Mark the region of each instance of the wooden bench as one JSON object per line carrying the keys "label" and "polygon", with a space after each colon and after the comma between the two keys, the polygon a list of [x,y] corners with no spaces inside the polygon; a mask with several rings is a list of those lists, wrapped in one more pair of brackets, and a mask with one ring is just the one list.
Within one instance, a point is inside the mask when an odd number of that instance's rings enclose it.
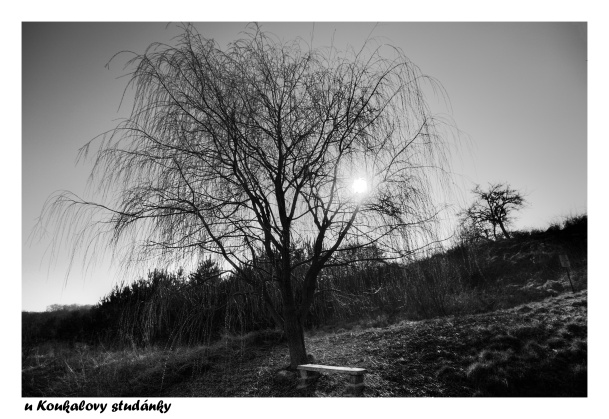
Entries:
{"label": "wooden bench", "polygon": [[314,364],[304,364],[297,367],[300,372],[300,378],[298,388],[301,389],[305,388],[316,380],[321,372],[330,373],[341,373],[348,374],[349,381],[347,385],[347,395],[354,396],[360,396],[363,392],[365,386],[364,383],[364,377],[367,370],[362,368],[356,368],[320,365]]}

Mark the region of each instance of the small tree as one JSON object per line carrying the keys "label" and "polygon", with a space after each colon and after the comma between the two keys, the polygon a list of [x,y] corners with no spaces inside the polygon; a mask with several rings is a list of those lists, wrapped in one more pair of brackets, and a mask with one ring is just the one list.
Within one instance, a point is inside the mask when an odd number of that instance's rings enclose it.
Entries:
{"label": "small tree", "polygon": [[509,186],[509,184],[498,183],[496,184],[489,184],[488,190],[482,190],[479,184],[472,191],[476,198],[475,202],[468,208],[462,212],[461,223],[465,231],[473,238],[478,238],[482,237],[489,238],[489,231],[492,231],[493,238],[497,240],[497,226],[506,238],[511,238],[507,228],[512,220],[513,213],[521,209],[526,203],[523,195]]}
{"label": "small tree", "polygon": [[[91,178],[109,203],[90,202],[66,191],[53,198],[41,218],[56,222],[75,242],[74,249],[106,249],[108,240],[125,265],[184,261],[215,255],[226,267],[260,294],[274,319],[281,324],[287,337],[292,367],[307,361],[302,325],[316,294],[318,278],[323,269],[345,263],[339,255],[375,245],[384,259],[400,259],[429,240],[437,211],[430,200],[437,185],[435,174],[443,176],[446,160],[438,123],[424,102],[421,83],[427,79],[398,49],[387,47],[341,52],[332,48],[314,50],[299,41],[284,43],[252,26],[246,36],[223,49],[188,25],[175,46],[154,43],[143,55],[136,54],[129,63],[135,99],[131,116],[101,139]],[[282,297],[278,306],[269,297],[269,291]],[[304,244],[310,249],[306,254],[294,254]],[[89,143],[81,150],[84,157],[93,145]]]}

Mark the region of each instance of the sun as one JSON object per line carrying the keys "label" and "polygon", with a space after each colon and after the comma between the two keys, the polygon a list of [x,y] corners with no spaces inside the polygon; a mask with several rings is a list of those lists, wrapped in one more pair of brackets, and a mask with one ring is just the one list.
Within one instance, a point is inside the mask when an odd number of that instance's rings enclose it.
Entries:
{"label": "sun", "polygon": [[367,181],[363,178],[359,178],[355,179],[352,185],[352,189],[355,194],[363,194],[367,192],[368,188]]}

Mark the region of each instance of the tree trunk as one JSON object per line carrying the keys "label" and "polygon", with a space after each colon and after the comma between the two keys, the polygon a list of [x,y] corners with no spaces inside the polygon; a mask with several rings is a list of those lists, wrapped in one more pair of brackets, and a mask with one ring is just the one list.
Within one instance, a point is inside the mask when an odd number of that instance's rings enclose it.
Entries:
{"label": "tree trunk", "polygon": [[505,228],[502,222],[500,221],[499,220],[499,225],[504,235],[507,239],[509,239],[511,238],[509,234]]}
{"label": "tree trunk", "polygon": [[304,332],[302,323],[298,317],[296,310],[284,310],[284,331],[287,339],[290,356],[290,367],[295,370],[298,365],[305,364],[307,363],[307,358],[304,339]]}
{"label": "tree trunk", "polygon": [[288,277],[286,281],[281,284],[283,304],[283,314],[284,332],[287,339],[290,356],[290,367],[295,370],[298,365],[307,364],[307,357],[304,339],[304,329],[296,307],[290,283]]}

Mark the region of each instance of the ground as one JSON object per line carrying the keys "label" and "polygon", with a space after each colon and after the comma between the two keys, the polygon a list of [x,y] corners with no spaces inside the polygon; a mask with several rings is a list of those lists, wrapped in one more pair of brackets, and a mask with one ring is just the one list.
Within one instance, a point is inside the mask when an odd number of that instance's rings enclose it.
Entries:
{"label": "ground", "polygon": [[[334,333],[309,334],[306,339],[307,348],[319,364],[367,368],[365,397],[510,396],[587,396],[587,290],[573,294],[569,292],[537,302],[484,314],[442,318],[420,321],[405,321],[383,328],[355,328]],[[338,374],[323,374],[315,386],[303,391],[296,389],[295,375],[280,373],[289,363],[286,346],[271,340],[243,344],[243,349],[235,348],[233,341],[225,340],[225,351],[206,351],[205,368],[191,369],[191,375],[161,391],[162,395],[177,397],[256,397],[301,396],[332,397],[344,395],[346,376]]]}
{"label": "ground", "polygon": [[[371,327],[370,322],[344,326],[337,330],[309,331],[306,337],[307,349],[318,364],[367,368],[365,397],[530,396],[587,396],[587,290],[574,293],[569,291],[512,308],[480,314],[444,317],[419,321],[403,321],[382,327]],[[257,332],[241,337],[226,337],[210,346],[167,348],[127,348],[120,351],[78,344],[47,345],[23,354],[22,391],[25,397],[299,397],[342,397],[348,378],[340,374],[322,374],[316,384],[304,390],[297,390],[297,373],[286,370],[289,366],[288,349],[279,332]]]}

